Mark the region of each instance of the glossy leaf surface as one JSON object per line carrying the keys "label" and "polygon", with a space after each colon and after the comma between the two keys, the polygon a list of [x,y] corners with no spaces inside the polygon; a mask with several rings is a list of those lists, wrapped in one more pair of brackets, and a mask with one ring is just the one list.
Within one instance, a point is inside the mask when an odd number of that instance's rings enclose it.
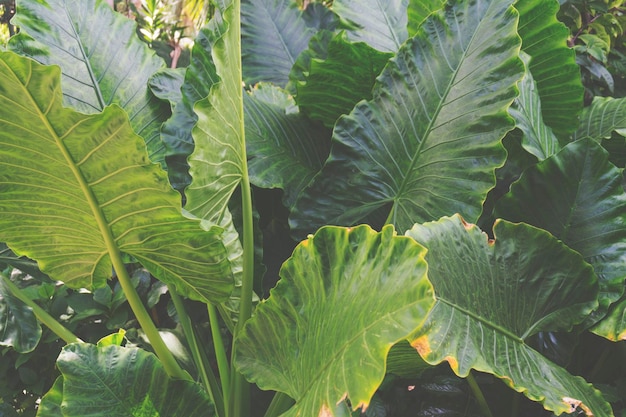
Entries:
{"label": "glossy leaf surface", "polygon": [[509,114],[515,119],[517,128],[521,129],[523,133],[522,145],[526,151],[534,155],[540,160],[542,160],[556,153],[560,148],[558,140],[549,127],[544,123],[541,108],[541,100],[537,89],[536,84],[528,67],[530,59],[528,55],[522,54],[527,69],[526,73],[519,85],[520,94],[509,110]]}
{"label": "glossy leaf surface", "polygon": [[600,283],[600,303],[604,309],[623,294],[626,275],[624,260],[626,256],[626,194],[623,189],[620,171],[608,161],[608,154],[590,138],[571,143],[558,153],[524,172],[520,179],[511,186],[511,191],[496,204],[496,215],[512,221],[523,221],[546,230],[582,255],[594,268]]}
{"label": "glossy leaf surface", "polygon": [[351,113],[339,120],[334,130],[331,154],[321,172],[298,199],[290,221],[291,227],[301,234],[309,233],[324,224],[353,225],[379,210],[391,211],[387,220],[401,230],[406,230],[416,222],[431,220],[450,213],[459,212],[471,219],[478,218],[486,195],[495,183],[494,170],[504,162],[505,154],[500,139],[514,126],[506,110],[517,94],[516,84],[523,74],[523,64],[518,57],[519,39],[516,32],[517,12],[505,1],[496,0],[491,2],[466,1],[455,3],[442,12],[431,15],[414,38],[407,41],[378,77],[371,101],[359,103]]}
{"label": "glossy leaf surface", "polygon": [[523,224],[515,224],[499,220],[494,227],[495,241],[491,240],[475,226],[465,223],[459,215],[416,226],[406,233],[427,247],[428,276],[433,285],[437,301],[424,326],[419,329],[411,343],[428,363],[436,364],[446,360],[458,376],[465,376],[473,369],[494,374],[508,385],[557,414],[572,412],[579,405],[591,416],[612,416],[610,406],[595,389],[581,378],[570,375],[566,370],[550,362],[525,343],[529,337],[541,331],[567,331],[580,322],[597,306],[597,280],[590,265],[586,264],[580,255],[567,247],[545,231]]}
{"label": "glossy leaf surface", "polygon": [[137,348],[126,348],[113,345],[101,348],[87,344],[71,344],[63,349],[57,361],[57,366],[62,375],[63,381],[62,391],[54,396],[62,395],[61,408],[65,417],[98,417],[123,416],[140,417],[177,416],[202,417],[214,415],[213,407],[207,395],[200,386],[193,382],[171,379],[153,354]]}
{"label": "glossy leaf surface", "polygon": [[354,409],[368,404],[385,375],[385,359],[393,344],[407,336],[421,323],[433,302],[431,287],[426,277],[423,248],[409,239],[396,236],[392,226],[387,226],[378,234],[367,225],[351,228],[325,227],[299,245],[281,269],[281,279],[266,301],[260,304],[238,340],[236,359],[239,370],[263,389],[271,389],[283,392],[296,400],[296,404],[283,416],[312,415],[334,416],[339,403],[347,396]]}
{"label": "glossy leaf surface", "polygon": [[70,2],[63,0],[43,0],[39,1],[19,1],[14,23],[20,28],[21,33],[11,39],[10,46],[13,50],[47,65],[55,64],[61,66],[64,104],[84,113],[100,113],[107,105],[117,104],[128,113],[133,130],[145,139],[151,159],[156,162],[162,162],[165,150],[159,136],[160,124],[169,117],[169,110],[166,105],[151,94],[147,84],[149,77],[165,64],[136,35],[136,25],[130,20],[115,12],[102,0],[86,0],[78,2]]}
{"label": "glossy leaf surface", "polygon": [[37,260],[42,271],[74,288],[92,288],[102,286],[112,273],[111,258],[122,252],[133,256],[158,278],[175,286],[181,293],[198,300],[221,300],[228,296],[233,286],[226,255],[218,227],[206,232],[200,229],[199,222],[182,217],[179,196],[169,185],[165,172],[149,161],[144,141],[132,131],[125,112],[116,106],[107,107],[102,114],[87,115],[62,107],[59,67],[44,67],[29,59],[8,52],[0,54],[0,124],[7,127],[0,132],[0,212],[0,240],[4,241],[18,254]]}
{"label": "glossy leaf surface", "polygon": [[42,330],[31,308],[26,305],[11,293],[10,289],[5,285],[3,279],[9,279],[0,275],[0,346],[6,346],[11,347],[20,353],[30,352],[35,349],[42,335]]}
{"label": "glossy leaf surface", "polygon": [[522,39],[522,50],[532,57],[530,65],[530,70],[537,86],[541,100],[543,117],[546,123],[563,142],[568,142],[564,139],[575,130],[577,117],[582,109],[583,101],[583,88],[580,76],[580,69],[576,63],[574,50],[567,46],[567,41],[570,35],[569,30],[558,20],[556,15],[559,9],[559,2],[552,0],[517,0],[514,7],[520,12],[519,33]]}
{"label": "glossy leaf surface", "polygon": [[626,99],[622,98],[617,99],[610,97],[595,97],[591,105],[585,108],[581,115],[579,127],[573,135],[574,139],[579,139],[588,137],[598,141],[602,139],[610,139],[613,132],[626,137]]}
{"label": "glossy leaf surface", "polygon": [[408,24],[407,9],[409,0],[390,0],[386,1],[372,0],[334,0],[332,9],[343,19],[349,22],[355,28],[349,32],[349,39],[356,42],[364,42],[376,49],[383,52],[396,52],[408,37],[407,22]]}

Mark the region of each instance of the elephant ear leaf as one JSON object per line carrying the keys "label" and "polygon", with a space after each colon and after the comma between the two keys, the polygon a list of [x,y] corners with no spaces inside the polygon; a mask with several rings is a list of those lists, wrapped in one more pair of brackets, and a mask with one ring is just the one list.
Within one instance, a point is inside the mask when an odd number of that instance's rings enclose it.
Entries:
{"label": "elephant ear leaf", "polygon": [[446,360],[458,376],[467,376],[471,369],[494,374],[512,388],[533,400],[542,402],[545,408],[557,414],[574,412],[579,405],[588,416],[603,417],[613,416],[610,406],[603,398],[602,394],[581,378],[573,376],[563,368],[551,362],[527,344],[528,338],[540,331],[568,331],[576,324],[581,323],[597,305],[598,283],[592,268],[578,253],[570,249],[547,232],[525,224],[513,224],[499,219],[494,226],[495,240],[491,240],[475,226],[464,222],[459,215],[414,227],[406,233],[427,248],[428,276],[433,285],[437,301],[426,322],[415,334],[411,343],[428,363],[437,364]]}
{"label": "elephant ear leaf", "polygon": [[205,392],[198,384],[188,381],[171,379],[153,354],[137,348],[130,348],[113,345],[102,347],[80,343],[64,347],[57,361],[57,366],[62,375],[41,403],[49,410],[62,409],[62,415],[66,417],[86,417],[128,416],[135,417],[181,416],[196,417],[215,415],[213,405]]}
{"label": "elephant ear leaf", "polygon": [[155,162],[163,162],[165,149],[159,135],[161,125],[170,115],[168,106],[151,94],[147,84],[150,76],[165,64],[136,36],[136,23],[113,11],[104,0],[83,0],[75,2],[60,0],[43,0],[39,1],[19,1],[13,23],[20,27],[20,33],[9,41],[9,49],[48,65],[54,64],[61,66],[64,104],[84,113],[99,113],[109,104],[119,104],[129,115],[131,124],[135,132],[145,139],[151,159]]}
{"label": "elephant ear leaf", "polygon": [[462,1],[449,3],[444,10],[430,15],[413,38],[409,39],[384,68],[374,87],[372,100],[359,103],[348,116],[341,117],[335,126],[330,157],[322,170],[302,193],[291,212],[290,225],[299,234],[309,233],[324,224],[353,225],[382,210],[389,214],[387,220],[404,232],[416,222],[433,220],[450,213],[460,212],[471,219],[477,219],[488,191],[495,185],[494,171],[506,160],[501,140],[514,124],[506,111],[517,94],[517,84],[525,71],[519,56],[520,40],[516,32],[518,16],[508,1]]}
{"label": "elephant ear leaf", "polygon": [[366,225],[350,229],[327,226],[300,244],[281,269],[281,279],[266,302],[260,303],[237,342],[236,365],[244,375],[264,389],[281,391],[296,400],[296,404],[282,416],[334,416],[344,406],[342,399],[349,398],[353,409],[367,406],[385,374],[385,358],[395,343],[406,338],[423,320],[433,301],[430,284],[426,278],[425,250],[410,239],[396,235],[392,226],[386,226],[379,234]]}
{"label": "elephant ear leaf", "polygon": [[87,115],[62,106],[59,68],[43,66],[28,58],[6,52],[0,54],[0,145],[0,213],[0,238],[18,255],[24,255],[38,261],[41,270],[53,279],[63,281],[73,288],[102,286],[111,275],[112,262],[121,259],[120,253],[131,255],[140,262],[156,277],[175,286],[184,295],[203,301],[220,301],[228,296],[232,288],[232,280],[224,246],[220,240],[221,229],[202,230],[198,222],[181,215],[180,197],[170,186],[165,172],[149,160],[144,141],[133,132],[126,113],[115,105],[106,108],[101,114]]}

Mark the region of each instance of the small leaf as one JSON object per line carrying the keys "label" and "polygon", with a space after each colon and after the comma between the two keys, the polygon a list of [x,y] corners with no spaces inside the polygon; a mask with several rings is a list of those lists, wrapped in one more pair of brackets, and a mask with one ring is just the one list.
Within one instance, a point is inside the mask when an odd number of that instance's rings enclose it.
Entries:
{"label": "small leaf", "polygon": [[549,361],[526,343],[528,338],[540,331],[568,331],[576,324],[582,322],[597,305],[598,282],[592,268],[575,252],[545,231],[525,224],[514,224],[499,219],[494,226],[495,240],[491,240],[475,226],[467,223],[459,215],[414,227],[406,234],[427,247],[428,276],[433,285],[437,301],[426,322],[416,333],[411,343],[426,361],[434,365],[446,360],[457,375],[464,377],[473,369],[495,375],[512,388],[533,400],[542,402],[545,408],[558,414],[574,412],[578,405],[591,417],[612,417],[611,406],[603,399],[602,394],[581,378],[570,375],[566,370]]}
{"label": "small leaf", "polygon": [[42,330],[32,309],[23,302],[13,295],[9,288],[4,284],[4,279],[10,279],[4,276],[0,276],[0,346],[4,346],[13,347],[18,353],[25,353],[33,351],[38,344],[42,334]]}
{"label": "small leaf", "polygon": [[251,320],[247,322],[237,344],[236,363],[241,373],[265,390],[271,389],[283,392],[296,400],[296,404],[283,416],[339,416],[334,410],[347,395],[354,409],[367,406],[385,374],[385,359],[392,346],[418,327],[433,302],[430,284],[426,278],[423,247],[395,234],[392,226],[386,226],[379,234],[366,225],[352,228],[325,227],[299,245],[280,270],[281,280],[271,292],[268,300],[260,304]]}
{"label": "small leaf", "polygon": [[[99,347],[82,343],[65,346],[56,362],[63,378],[62,401],[61,406],[64,417],[100,417],[121,416],[144,417],[172,416],[201,417],[214,415],[213,405],[204,390],[194,382],[170,379],[156,357],[152,354],[137,348],[127,348],[116,346]],[[60,393],[54,393],[57,400]],[[58,389],[56,383],[52,390]]]}

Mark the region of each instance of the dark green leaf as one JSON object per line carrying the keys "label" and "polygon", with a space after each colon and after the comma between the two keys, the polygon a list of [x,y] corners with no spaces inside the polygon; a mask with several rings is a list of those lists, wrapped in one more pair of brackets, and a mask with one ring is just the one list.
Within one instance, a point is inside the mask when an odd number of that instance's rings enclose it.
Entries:
{"label": "dark green leaf", "polygon": [[427,247],[428,276],[434,287],[437,301],[426,322],[417,332],[411,343],[428,363],[437,364],[445,360],[459,376],[467,376],[471,369],[491,373],[500,378],[509,386],[533,400],[542,402],[545,408],[558,414],[574,412],[579,405],[589,416],[604,417],[612,416],[611,408],[599,392],[581,378],[570,375],[566,370],[549,361],[526,343],[528,338],[540,331],[567,331],[580,322],[597,306],[598,283],[592,268],[578,253],[570,249],[547,232],[528,225],[497,221],[494,227],[495,240],[491,240],[475,226],[467,224],[459,215],[414,227],[406,233]]}
{"label": "dark green leaf", "polygon": [[617,99],[610,97],[595,97],[590,106],[586,107],[581,114],[579,126],[573,136],[574,140],[584,138],[590,138],[600,142],[603,139],[610,139],[614,132],[622,136],[626,136],[626,98],[621,98]]}
{"label": "dark green leaf", "polygon": [[451,5],[443,12],[432,14],[415,37],[407,41],[378,77],[371,101],[359,103],[350,115],[340,118],[334,130],[331,154],[323,169],[298,198],[289,223],[299,233],[309,233],[324,224],[353,225],[379,210],[391,211],[387,220],[401,230],[406,230],[416,221],[432,220],[448,213],[461,212],[473,220],[478,219],[486,194],[495,184],[494,170],[504,162],[505,155],[500,139],[514,126],[506,110],[517,94],[516,84],[523,74],[523,64],[518,56],[517,13],[506,1],[497,0],[492,2],[464,1]]}
{"label": "dark green leaf", "polygon": [[39,342],[42,334],[42,330],[32,309],[25,304],[11,293],[10,289],[4,284],[4,279],[10,279],[0,275],[0,346],[6,346],[13,347],[18,353],[24,353],[33,351]]}
{"label": "dark green leaf", "polygon": [[136,35],[136,26],[132,21],[113,11],[103,0],[84,0],[77,2],[68,2],[64,0],[42,0],[37,1],[20,1],[13,22],[20,27],[20,34],[12,38],[9,45],[14,51],[33,58],[43,64],[55,64],[61,66],[64,100],[64,104],[84,113],[101,112],[107,105],[117,104],[128,112],[133,130],[145,140],[150,157],[154,162],[162,162],[165,150],[159,136],[160,125],[169,115],[168,107],[150,93],[147,83],[150,76],[163,66],[163,62]]}
{"label": "dark green leaf", "polygon": [[424,252],[421,246],[395,234],[393,227],[387,226],[378,234],[366,225],[353,228],[324,227],[299,245],[281,269],[281,279],[266,302],[260,304],[238,340],[236,360],[240,372],[263,389],[279,390],[296,399],[296,405],[282,416],[336,416],[335,409],[347,395],[354,409],[367,406],[384,376],[386,356],[393,344],[404,338],[420,324],[433,302],[430,284],[426,278],[426,265],[423,261]]}

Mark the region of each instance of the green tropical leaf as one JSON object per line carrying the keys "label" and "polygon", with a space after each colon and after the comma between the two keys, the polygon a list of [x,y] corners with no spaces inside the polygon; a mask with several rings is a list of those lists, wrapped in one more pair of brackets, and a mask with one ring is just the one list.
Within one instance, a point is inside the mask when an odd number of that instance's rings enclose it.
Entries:
{"label": "green tropical leaf", "polygon": [[64,417],[106,417],[115,416],[148,417],[170,416],[203,417],[215,415],[212,403],[204,390],[197,383],[170,378],[154,355],[138,348],[126,348],[113,345],[100,348],[92,345],[82,343],[65,346],[57,360],[57,366],[62,375],[63,384],[61,393],[57,384],[53,388],[55,402],[62,395],[61,407]]}
{"label": "green tropical leaf", "polygon": [[348,22],[354,28],[348,34],[350,40],[357,42],[364,42],[376,49],[383,52],[396,52],[408,37],[407,26],[408,22],[407,11],[409,0],[390,0],[386,1],[372,0],[333,0],[333,11],[338,14],[340,18]]}
{"label": "green tropical leaf", "polygon": [[20,34],[11,38],[9,45],[12,50],[48,65],[54,64],[61,66],[64,104],[84,113],[100,113],[107,105],[118,104],[128,113],[132,127],[146,142],[151,160],[162,163],[165,149],[159,137],[160,126],[170,115],[167,106],[151,94],[147,84],[149,77],[165,64],[136,35],[136,24],[112,10],[103,0],[85,0],[78,2],[68,2],[64,0],[42,0],[38,1],[20,1],[13,22],[20,27]]}
{"label": "green tropical leaf", "polygon": [[0,269],[4,269],[8,265],[34,277],[41,281],[47,282],[51,282],[50,278],[41,272],[36,262],[26,257],[21,257],[14,254],[4,243],[0,243]]}
{"label": "green tropical leaf", "polygon": [[413,37],[417,32],[421,25],[431,13],[442,8],[445,3],[445,0],[409,0],[408,9],[408,23],[407,28],[409,37]]}
{"label": "green tropical leaf", "polygon": [[597,141],[604,139],[610,139],[614,132],[622,136],[626,136],[626,98],[599,97],[595,97],[590,106],[585,107],[581,115],[579,127],[573,135],[574,140],[585,138],[591,138]]}
{"label": "green tropical leaf", "polygon": [[607,152],[591,138],[570,143],[555,155],[526,170],[518,181],[511,186],[511,191],[496,204],[495,215],[516,222],[525,222],[548,231],[567,245],[581,254],[594,268],[599,280],[600,289],[599,300],[602,308],[599,314],[604,314],[608,305],[616,300],[623,294],[626,275],[624,260],[626,256],[626,194],[622,186],[621,171],[609,162]]}
{"label": "green tropical leaf", "polygon": [[211,43],[213,39],[213,23],[202,28],[195,40],[191,55],[190,65],[185,69],[164,69],[156,73],[150,80],[150,89],[160,98],[169,101],[172,107],[172,117],[162,125],[161,137],[166,149],[165,158],[168,168],[168,175],[173,187],[181,192],[190,184],[191,180],[187,158],[192,153],[194,146],[192,131],[198,119],[193,108],[197,101],[204,99],[208,96],[213,85],[219,81],[211,55]]}
{"label": "green tropical leaf", "polygon": [[343,406],[342,401],[347,395],[354,409],[367,406],[385,374],[385,359],[393,344],[403,339],[421,323],[433,302],[430,284],[427,279],[423,248],[410,240],[395,235],[393,227],[387,225],[379,234],[366,225],[353,228],[324,227],[299,245],[281,269],[281,280],[271,292],[269,299],[258,306],[254,316],[246,325],[237,343],[236,362],[239,371],[262,388],[280,391],[295,399],[297,404],[282,416],[334,416]]}
{"label": "green tropical leaf", "polygon": [[611,305],[605,317],[590,329],[594,333],[612,341],[621,341],[626,340],[626,296]]}
{"label": "green tropical leaf", "polygon": [[311,37],[320,29],[333,29],[336,25],[334,14],[327,8],[320,4],[316,3],[309,4],[304,11],[299,10],[295,1],[291,0],[244,0],[241,5],[242,57],[244,79],[247,84],[255,84],[262,81],[270,82],[283,87],[287,84],[290,71],[298,56],[306,48]]}
{"label": "green tropical leaf", "polygon": [[254,185],[264,188],[280,188],[284,190],[284,204],[288,207],[292,206],[298,194],[321,168],[328,155],[330,146],[330,132],[318,124],[312,122],[298,112],[293,100],[281,89],[266,85],[262,85],[250,94],[244,95],[244,104],[246,128],[246,140],[250,180]]}
{"label": "green tropical leaf", "polygon": [[332,38],[327,46],[326,57],[322,59],[310,59],[305,79],[295,84],[296,92],[295,99],[302,112],[313,119],[322,121],[326,126],[332,128],[340,115],[349,113],[357,102],[363,99],[371,99],[374,82],[388,60],[394,54],[381,52],[362,42],[352,43],[348,41],[345,32],[341,32]]}
{"label": "green tropical leaf", "polygon": [[545,408],[558,414],[574,412],[580,406],[588,416],[613,416],[610,405],[603,399],[602,394],[581,378],[570,375],[566,370],[549,361],[527,344],[528,338],[540,331],[567,331],[580,322],[597,306],[598,283],[593,270],[578,253],[570,249],[547,232],[525,224],[515,224],[499,220],[494,227],[495,240],[491,240],[475,226],[466,223],[459,215],[437,221],[415,226],[406,234],[427,247],[428,276],[433,285],[437,301],[426,322],[416,333],[411,343],[426,361],[434,365],[447,360],[455,373],[463,377],[468,375],[471,369],[494,374],[512,388],[533,400],[542,402]]}
{"label": "green tropical leaf", "polygon": [[65,417],[62,411],[63,393],[63,377],[58,377],[50,389],[42,398],[36,414],[37,417]]}
{"label": "green tropical leaf", "polygon": [[33,351],[38,344],[42,334],[42,330],[32,309],[23,302],[13,295],[9,288],[4,284],[4,279],[8,279],[3,274],[0,278],[0,346],[6,346],[11,347],[20,353],[25,353]]}
{"label": "green tropical leaf", "polygon": [[443,12],[432,14],[415,37],[407,41],[377,79],[371,101],[359,103],[350,115],[340,118],[334,130],[331,154],[320,174],[314,178],[312,185],[305,189],[297,201],[290,220],[291,227],[299,233],[308,233],[324,224],[351,225],[380,210],[391,211],[387,220],[401,230],[406,230],[416,222],[435,219],[449,213],[459,212],[474,220],[478,218],[486,195],[495,183],[494,170],[504,162],[505,154],[500,140],[514,125],[506,110],[517,94],[516,84],[523,74],[523,64],[518,56],[519,38],[516,31],[517,13],[506,1],[495,0],[491,2],[462,1],[451,5]]}
{"label": "green tropical leaf", "polygon": [[522,50],[532,57],[530,65],[530,71],[536,83],[541,101],[543,117],[546,123],[563,142],[576,128],[578,115],[582,109],[584,91],[581,80],[579,67],[576,63],[574,50],[568,47],[567,42],[570,35],[568,28],[557,19],[556,15],[559,10],[559,2],[554,0],[517,0],[514,7],[519,11],[520,17],[518,32],[522,39]]}
{"label": "green tropical leaf", "polygon": [[519,84],[520,95],[518,96],[509,110],[509,114],[516,120],[516,127],[523,131],[522,145],[526,151],[536,156],[539,160],[543,160],[557,152],[560,148],[558,140],[549,127],[544,123],[541,108],[541,101],[532,75],[528,68],[530,57],[526,54],[522,52],[522,57],[527,68],[526,74]]}
{"label": "green tropical leaf", "polygon": [[125,112],[115,105],[106,108],[102,114],[87,115],[62,107],[59,68],[42,66],[31,60],[8,52],[0,54],[0,123],[6,127],[0,133],[0,239],[18,254],[37,260],[42,271],[74,288],[102,286],[111,275],[113,259],[119,259],[120,252],[133,256],[158,278],[175,286],[183,294],[198,300],[223,300],[229,295],[232,285],[226,253],[220,238],[219,227],[207,232],[200,229],[199,222],[182,217],[179,196],[169,185],[165,171],[149,161],[144,141],[133,132]]}
{"label": "green tropical leaf", "polygon": [[245,142],[243,120],[242,97],[241,62],[238,53],[240,42],[239,11],[239,3],[228,0],[214,20],[211,55],[220,81],[213,85],[208,97],[196,102],[194,108],[198,121],[192,132],[195,148],[188,160],[192,182],[186,190],[187,201],[186,209],[194,215],[217,224],[225,211],[230,197],[242,179],[242,168],[246,166]]}

